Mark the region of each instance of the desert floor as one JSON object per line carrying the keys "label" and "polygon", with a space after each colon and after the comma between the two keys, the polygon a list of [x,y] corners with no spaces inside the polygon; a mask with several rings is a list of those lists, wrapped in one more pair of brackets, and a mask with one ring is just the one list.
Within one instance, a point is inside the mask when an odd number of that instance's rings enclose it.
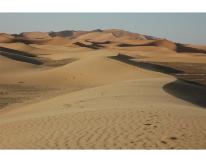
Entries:
{"label": "desert floor", "polygon": [[[11,56],[6,52],[0,56],[0,131],[0,148],[3,149],[206,149],[206,91],[203,86],[182,80],[181,76],[188,76],[184,74],[171,75],[170,72],[155,69],[155,66],[148,66],[144,64],[141,67],[139,62],[155,63],[163,65],[182,65],[194,63],[198,65],[206,63],[206,54],[177,53],[162,47],[131,47],[121,48],[110,44],[101,49],[94,49],[73,45],[55,45],[51,44],[43,45],[26,45],[22,43],[1,43],[1,46],[17,50],[34,53],[35,57],[21,57],[17,54]],[[205,76],[205,74],[196,72],[195,76]],[[38,64],[39,60],[46,64]],[[120,53],[125,54],[117,56]]]}

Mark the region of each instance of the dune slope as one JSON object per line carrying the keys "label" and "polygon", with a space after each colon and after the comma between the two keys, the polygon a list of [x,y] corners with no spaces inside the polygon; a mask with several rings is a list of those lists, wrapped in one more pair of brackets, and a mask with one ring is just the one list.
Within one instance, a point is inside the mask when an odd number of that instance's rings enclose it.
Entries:
{"label": "dune slope", "polygon": [[[97,80],[99,84],[108,84],[92,88],[88,88],[36,103],[19,108],[13,109],[5,113],[1,112],[0,127],[3,130],[0,134],[1,139],[0,148],[94,148],[202,148],[206,147],[205,138],[205,119],[206,114],[204,110],[196,106],[174,97],[165,92],[162,88],[165,84],[175,81],[175,79],[165,74],[147,71],[110,59],[103,63],[105,58],[100,55],[95,57],[89,57],[81,62],[82,65],[97,62],[102,62],[92,76],[95,77],[102,66],[101,71],[105,78],[103,83]],[[113,67],[123,68],[121,70],[117,70],[110,71],[104,68],[109,67],[109,63]],[[126,77],[122,74],[124,70],[128,71]],[[70,68],[76,69],[75,64],[71,64]],[[121,76],[117,83],[117,76]],[[116,75],[111,83],[114,74]],[[134,75],[129,77],[130,73]],[[107,72],[107,76],[103,73]]]}

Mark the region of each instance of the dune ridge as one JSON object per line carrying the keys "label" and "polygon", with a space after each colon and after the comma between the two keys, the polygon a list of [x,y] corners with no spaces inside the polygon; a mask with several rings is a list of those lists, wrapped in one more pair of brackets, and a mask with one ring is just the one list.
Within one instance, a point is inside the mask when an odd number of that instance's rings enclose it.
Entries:
{"label": "dune ridge", "polygon": [[[119,42],[119,47],[125,47],[146,46],[150,46],[163,47],[176,52],[206,53],[206,51],[204,47],[202,48],[198,46],[181,44],[182,43],[173,42],[166,39],[157,38],[152,36],[144,35],[118,29],[109,29],[105,30],[97,29],[98,30],[88,31],[80,31],[68,30],[57,32],[25,32],[18,34],[13,34],[11,35],[3,33],[0,36],[0,42],[2,43],[21,42],[27,44],[54,44],[52,45],[71,44],[72,41],[75,44],[82,43],[80,44],[85,44],[84,42],[88,41],[93,42],[101,42],[97,44],[99,44],[102,42]],[[137,44],[133,44],[131,41],[135,41],[137,40],[141,42]],[[147,41],[146,43],[144,42]]]}

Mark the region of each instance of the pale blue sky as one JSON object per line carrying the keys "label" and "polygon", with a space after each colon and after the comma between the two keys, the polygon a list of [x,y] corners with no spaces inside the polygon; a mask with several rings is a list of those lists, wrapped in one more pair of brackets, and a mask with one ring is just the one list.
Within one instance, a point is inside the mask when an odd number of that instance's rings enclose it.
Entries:
{"label": "pale blue sky", "polygon": [[103,29],[116,28],[149,35],[165,38],[175,41],[185,43],[206,44],[206,13],[145,13],[0,13],[0,32],[15,33],[19,33],[25,31],[50,31],[73,30],[84,30]]}

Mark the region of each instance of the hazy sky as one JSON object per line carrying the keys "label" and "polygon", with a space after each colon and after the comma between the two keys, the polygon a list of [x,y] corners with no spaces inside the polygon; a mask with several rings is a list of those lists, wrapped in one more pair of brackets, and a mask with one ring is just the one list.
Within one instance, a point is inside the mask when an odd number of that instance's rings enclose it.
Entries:
{"label": "hazy sky", "polygon": [[25,31],[49,31],[72,30],[84,30],[103,29],[116,28],[149,35],[165,38],[175,41],[185,43],[206,44],[206,13],[183,13],[185,14],[177,13],[124,13],[0,13],[0,32],[15,33],[19,33]]}

